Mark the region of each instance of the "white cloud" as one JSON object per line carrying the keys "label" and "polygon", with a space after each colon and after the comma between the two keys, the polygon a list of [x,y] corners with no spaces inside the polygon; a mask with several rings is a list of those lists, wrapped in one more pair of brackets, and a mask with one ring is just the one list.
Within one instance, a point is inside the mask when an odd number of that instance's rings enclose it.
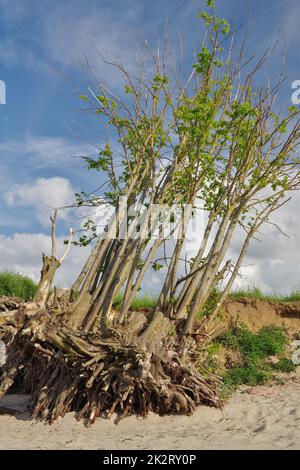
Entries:
{"label": "white cloud", "polygon": [[[83,81],[89,72],[85,61],[88,57],[89,64],[100,80],[104,80],[110,89],[117,89],[121,86],[122,78],[120,71],[113,67],[104,63],[99,54],[109,60],[119,59],[133,73],[137,67],[137,43],[141,44],[144,38],[144,34],[141,27],[140,14],[143,7],[136,2],[129,1],[116,12],[104,5],[99,6],[92,9],[86,8],[86,3],[81,3],[79,8],[70,9],[66,4],[62,4],[57,8],[48,11],[43,24],[43,36],[41,44],[50,63],[56,62],[62,66],[72,66],[76,63],[81,65],[80,76]],[[87,84],[91,85],[93,78],[89,77]]]}
{"label": "white cloud", "polygon": [[[293,291],[300,290],[300,252],[299,248],[300,242],[300,220],[298,216],[300,203],[300,192],[295,192],[291,201],[285,205],[273,215],[271,221],[277,224],[289,237],[284,236],[275,226],[266,224],[257,235],[257,239],[253,239],[250,245],[247,255],[244,260],[240,271],[240,275],[236,280],[234,288],[247,288],[255,285],[266,292],[272,292],[285,294]],[[163,270],[156,273],[150,270],[145,277],[142,287],[144,292],[153,293],[158,292],[162,284],[164,274]],[[235,235],[225,261],[228,259],[236,260],[245,234],[242,230],[238,230]],[[196,243],[190,243],[188,246],[188,256],[194,256],[196,253],[191,250],[196,248]],[[179,274],[184,275],[184,263],[180,263]],[[166,245],[167,256],[170,251],[169,241]],[[163,256],[162,250],[158,250],[157,257]]]}
{"label": "white cloud", "polygon": [[[124,63],[135,63],[135,41],[139,26],[141,24],[139,15],[143,7],[133,0],[128,0],[125,6],[121,4],[117,11],[113,11],[110,6],[101,3],[91,5],[83,0],[73,1],[70,9],[70,2],[37,2],[33,0],[0,0],[0,14],[1,22],[12,31],[9,38],[0,44],[0,61],[8,66],[19,64],[36,69],[46,70],[45,64],[52,65],[54,61],[62,66],[67,66],[81,59],[86,55],[94,62],[98,72],[102,72],[106,69],[106,76],[111,86],[113,81],[119,81],[120,74],[116,75],[111,67],[107,70],[97,55],[95,46],[104,53],[107,58],[117,53]],[[33,26],[38,20],[37,37],[34,41],[38,47],[34,50],[32,46],[33,39],[31,31],[27,24],[29,17],[33,22]],[[42,60],[40,52],[44,55]]]}
{"label": "white cloud", "polygon": [[[243,263],[243,267],[241,271],[242,277],[238,279],[236,285],[240,287],[246,287],[252,284],[256,284],[263,289],[280,293],[288,293],[294,290],[300,290],[300,252],[299,248],[300,240],[300,220],[298,216],[300,201],[300,192],[295,192],[291,201],[285,205],[273,215],[271,221],[277,224],[289,237],[284,236],[275,226],[267,224],[263,227],[257,236],[258,240],[252,240],[248,253]],[[239,232],[235,238],[231,248],[231,255],[236,258],[241,242],[241,232]]]}
{"label": "white cloud", "polygon": [[[33,183],[17,184],[13,186],[11,190],[7,191],[4,195],[4,199],[9,206],[32,206],[35,210],[36,215],[38,219],[43,225],[47,225],[49,220],[49,214],[53,208],[57,208],[69,205],[72,203],[74,195],[74,190],[69,180],[61,177],[55,177],[51,178],[38,178]],[[67,219],[68,215],[67,211],[60,211],[60,218]]]}
{"label": "white cloud", "polygon": [[0,153],[6,154],[4,153],[20,154],[27,157],[28,156],[32,164],[34,164],[35,168],[50,167],[55,167],[65,163],[72,157],[79,157],[91,154],[92,146],[87,144],[72,142],[64,138],[56,137],[47,137],[43,136],[39,137],[32,137],[28,136],[20,140],[10,140],[0,143]]}
{"label": "white cloud", "polygon": [[[28,275],[38,283],[41,267],[41,253],[49,254],[51,249],[51,237],[40,233],[35,234],[25,233],[17,233],[11,236],[0,235],[0,271],[10,271]],[[61,287],[69,287],[81,270],[89,251],[89,248],[86,249],[73,246],[68,257],[58,271],[55,280],[55,284]],[[59,255],[63,253],[65,249],[64,243],[65,237],[58,237],[58,243]]]}
{"label": "white cloud", "polygon": [[[265,226],[263,233],[259,235],[261,242],[253,240],[248,255],[244,261],[241,272],[242,276],[237,279],[236,287],[246,287],[254,283],[266,291],[273,291],[279,293],[287,293],[300,288],[300,256],[299,243],[300,221],[297,216],[297,212],[300,202],[300,194],[296,193],[290,204],[277,213],[273,220],[288,232],[291,238],[283,237],[273,226]],[[16,233],[11,236],[0,235],[0,270],[9,270],[26,274],[38,281],[41,265],[41,252],[49,253],[51,245],[51,237],[43,234]],[[89,248],[85,249],[72,247],[71,253],[64,264],[57,273],[56,284],[65,287],[70,286],[82,267],[88,255]],[[142,291],[154,296],[162,286],[162,272],[155,272],[150,269],[142,284]],[[230,256],[236,257],[241,240],[241,234],[236,235]],[[64,249],[63,242],[66,237],[58,237],[60,254]],[[183,274],[183,269],[181,265],[181,274]]]}
{"label": "white cloud", "polygon": [[128,57],[128,44],[132,38],[134,31],[131,21],[136,19],[139,11],[139,7],[131,2],[129,8],[124,9],[124,13],[121,18],[111,12],[111,8],[108,9],[104,6],[92,13],[85,9],[84,14],[79,14],[78,10],[72,11],[65,5],[51,11],[47,16],[44,26],[45,40],[44,44],[51,57],[55,60],[65,64],[71,63],[73,61],[82,58],[84,54],[89,54],[93,48],[93,44],[99,47],[109,55],[115,53],[122,54],[123,58]]}

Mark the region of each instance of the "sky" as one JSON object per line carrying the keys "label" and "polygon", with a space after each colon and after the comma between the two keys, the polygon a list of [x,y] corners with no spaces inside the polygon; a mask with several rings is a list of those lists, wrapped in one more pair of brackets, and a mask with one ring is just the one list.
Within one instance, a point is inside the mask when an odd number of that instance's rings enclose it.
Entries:
{"label": "sky", "polygon": [[[59,207],[73,203],[75,191],[90,191],[99,185],[99,175],[86,171],[80,157],[93,155],[103,133],[96,122],[82,110],[78,97],[79,93],[85,94],[89,83],[82,63],[87,56],[102,79],[114,90],[122,91],[118,74],[100,62],[98,51],[109,57],[116,55],[129,67],[134,66],[137,52],[145,38],[151,45],[155,38],[155,31],[161,32],[167,22],[171,42],[176,51],[178,44],[178,32],[184,36],[185,67],[193,63],[193,57],[203,36],[196,15],[204,6],[204,0],[49,0],[0,0],[0,80],[6,84],[6,104],[0,104],[0,269],[24,273],[38,281],[41,265],[41,252],[48,253],[51,247],[50,238],[49,215],[52,207]],[[258,54],[279,40],[277,48],[266,67],[266,76],[278,76],[282,48],[285,48],[284,80],[279,98],[281,106],[286,108],[291,105],[292,82],[300,78],[299,20],[300,14],[300,2],[296,0],[217,0],[218,15],[232,22],[234,27],[242,26],[248,30],[247,54]],[[253,241],[237,284],[244,286],[258,283],[264,290],[285,293],[300,289],[300,224],[299,213],[300,195],[295,194],[290,204],[277,213],[274,220],[289,236],[284,236],[271,225],[265,228],[258,241]],[[68,286],[82,266],[87,255],[86,249],[73,248],[73,252],[58,273],[56,282],[62,286]],[[74,211],[61,211],[58,227],[58,236],[61,252],[70,227],[76,223],[77,215]],[[160,284],[159,276],[153,273],[146,280],[145,290],[153,294]],[[237,253],[238,239],[232,245],[232,254]]]}

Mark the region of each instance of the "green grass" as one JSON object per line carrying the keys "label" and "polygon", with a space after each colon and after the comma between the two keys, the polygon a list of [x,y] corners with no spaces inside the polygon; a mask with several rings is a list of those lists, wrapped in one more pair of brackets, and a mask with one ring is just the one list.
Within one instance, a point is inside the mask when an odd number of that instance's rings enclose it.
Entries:
{"label": "green grass", "polygon": [[222,395],[227,395],[233,392],[238,386],[243,385],[255,386],[256,385],[262,385],[268,383],[271,377],[269,370],[264,370],[263,368],[259,368],[255,366],[249,366],[245,367],[236,367],[226,372],[223,378],[222,391]]}
{"label": "green grass", "polygon": [[[131,308],[136,309],[150,308],[154,308],[156,306],[158,298],[153,296],[147,295],[142,295],[144,296],[139,296],[134,299],[131,305]],[[114,302],[114,306],[115,308],[119,308],[121,304],[123,296],[122,292],[115,297]]]}
{"label": "green grass", "polygon": [[236,300],[242,298],[247,298],[261,300],[272,301],[291,302],[296,301],[300,301],[300,291],[295,291],[287,295],[282,295],[274,293],[275,294],[268,294],[263,292],[259,287],[254,286],[247,289],[237,290],[233,291],[229,294],[229,299]]}
{"label": "green grass", "polygon": [[[270,294],[265,294],[259,287],[253,286],[247,289],[234,291],[229,294],[229,298],[233,300],[244,298],[271,301],[278,301],[285,302],[300,301],[300,292],[294,292],[288,295]],[[154,308],[157,302],[157,297],[148,295],[142,295],[135,298],[131,306],[133,309]],[[211,294],[205,306],[201,312],[199,312],[197,316],[198,320],[210,315],[214,307],[219,300],[221,292],[215,289]],[[122,302],[123,294],[119,293],[115,298],[113,307],[118,308]]]}
{"label": "green grass", "polygon": [[296,366],[295,365],[290,359],[286,358],[283,358],[273,365],[273,367],[275,370],[287,373],[291,373],[291,372],[295,371]]}
{"label": "green grass", "polygon": [[[274,378],[276,372],[284,372],[289,373],[295,370],[295,366],[289,358],[285,357],[289,339],[283,328],[277,327],[272,325],[264,327],[258,332],[254,333],[250,331],[243,325],[235,325],[232,329],[227,331],[219,340],[219,343],[227,349],[238,351],[242,358],[241,364],[226,371],[223,375],[223,382],[221,388],[221,393],[226,397],[235,390],[237,386],[244,384],[251,386],[265,384]],[[278,362],[273,363],[268,360],[269,356],[274,356],[278,358]]]}
{"label": "green grass", "polygon": [[13,296],[18,297],[24,300],[28,300],[32,299],[37,289],[37,285],[29,278],[25,276],[8,272],[0,272],[0,296]]}
{"label": "green grass", "polygon": [[248,363],[256,363],[260,360],[270,356],[277,356],[283,354],[289,341],[289,339],[282,327],[277,327],[272,325],[263,327],[257,334],[250,331],[243,325],[241,326],[236,326],[224,333],[224,334],[220,339],[221,344],[226,347],[240,352]]}
{"label": "green grass", "polygon": [[133,308],[153,308],[156,306],[157,302],[157,297],[147,296],[149,295],[145,295],[140,297],[135,298],[131,306]]}

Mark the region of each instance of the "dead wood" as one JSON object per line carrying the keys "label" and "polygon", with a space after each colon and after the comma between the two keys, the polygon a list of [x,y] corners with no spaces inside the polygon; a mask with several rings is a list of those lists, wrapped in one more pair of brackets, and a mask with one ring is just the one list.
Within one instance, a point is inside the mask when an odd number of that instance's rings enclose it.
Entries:
{"label": "dead wood", "polygon": [[47,311],[43,311],[29,318],[14,337],[8,349],[8,358],[2,373],[0,385],[0,398],[9,390],[19,374],[22,374],[26,388],[30,387],[32,400],[32,417],[50,422],[74,410],[78,419],[84,419],[86,425],[91,425],[99,415],[108,418],[116,414],[117,420],[134,413],[144,417],[151,411],[161,414],[176,413],[190,414],[200,403],[216,406],[220,404],[213,386],[189,365],[182,363],[176,351],[176,346],[170,339],[170,321],[160,312],[156,312],[149,324],[145,316],[137,329],[139,333],[135,333],[134,328],[129,336],[126,328],[111,329],[109,338],[87,332],[74,331],[65,324],[62,316],[56,316]]}

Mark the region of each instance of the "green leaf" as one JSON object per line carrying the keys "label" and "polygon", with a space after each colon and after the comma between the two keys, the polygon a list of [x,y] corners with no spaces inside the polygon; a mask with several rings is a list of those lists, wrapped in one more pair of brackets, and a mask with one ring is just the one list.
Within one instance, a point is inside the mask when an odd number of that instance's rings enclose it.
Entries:
{"label": "green leaf", "polygon": [[125,85],[124,89],[126,94],[131,94],[131,96],[134,92],[133,88],[127,85]]}

